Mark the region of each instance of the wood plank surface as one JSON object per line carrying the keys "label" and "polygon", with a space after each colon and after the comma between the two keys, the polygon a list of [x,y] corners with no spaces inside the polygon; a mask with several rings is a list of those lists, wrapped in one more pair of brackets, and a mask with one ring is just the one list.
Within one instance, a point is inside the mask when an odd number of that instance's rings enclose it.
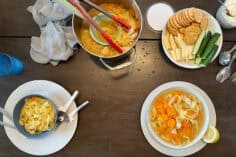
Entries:
{"label": "wood plank surface", "polygon": [[[1,0],[0,3],[0,11],[1,9],[0,19],[1,23],[0,28],[0,37],[3,36],[38,36],[40,32],[38,26],[34,23],[31,15],[26,9],[28,6],[33,4],[35,0],[15,0],[11,2],[8,1],[10,0]],[[216,0],[208,0],[207,2],[204,0],[166,0],[176,11],[187,7],[198,7],[204,9],[210,13],[214,16],[215,16],[216,12],[220,5]],[[144,26],[142,34],[141,39],[160,39],[160,34],[156,33],[154,33],[148,29],[145,16],[147,10],[150,5],[160,1],[161,0],[137,0],[137,2],[140,7],[143,14],[144,22]],[[224,34],[224,41],[236,41],[236,37],[234,34],[236,33],[236,29],[232,29],[230,30],[223,30]]]}
{"label": "wood plank surface", "polygon": [[[210,97],[214,103],[217,115],[217,127],[220,131],[222,136],[220,142],[213,145],[209,145],[201,151],[192,156],[197,157],[220,157],[224,156],[231,157],[235,156],[236,152],[235,146],[236,140],[235,132],[236,128],[234,124],[236,120],[236,106],[235,108],[236,97],[232,95],[236,92],[235,84],[227,80],[222,86],[215,81],[215,75],[221,68],[216,61],[207,68],[199,70],[186,70],[178,68],[169,61],[163,53],[160,41],[153,40],[153,41],[140,40],[137,44],[136,48],[138,59],[132,67],[126,71],[111,72],[102,67],[98,61],[90,56],[82,50],[67,62],[60,64],[57,68],[50,65],[42,65],[34,63],[29,57],[30,39],[24,38],[0,38],[0,50],[16,56],[24,62],[25,68],[24,73],[18,76],[0,77],[0,106],[3,107],[5,102],[12,91],[23,83],[31,80],[42,79],[54,81],[62,85],[72,93],[75,89],[81,90],[81,94],[77,101],[78,103],[84,100],[90,100],[91,104],[80,113],[79,126],[73,139],[63,150],[53,155],[61,157],[67,156],[90,157],[129,157],[133,156],[138,157],[160,157],[164,155],[155,150],[148,144],[143,135],[140,126],[140,112],[143,102],[148,94],[152,90],[159,85],[169,81],[181,80],[190,82],[195,84],[204,90]],[[18,157],[29,156],[15,148],[8,139],[2,127],[0,130],[0,145],[1,149],[0,154],[1,157]],[[228,42],[224,44],[223,49],[229,49],[233,43]],[[119,77],[123,73],[127,74]]]}

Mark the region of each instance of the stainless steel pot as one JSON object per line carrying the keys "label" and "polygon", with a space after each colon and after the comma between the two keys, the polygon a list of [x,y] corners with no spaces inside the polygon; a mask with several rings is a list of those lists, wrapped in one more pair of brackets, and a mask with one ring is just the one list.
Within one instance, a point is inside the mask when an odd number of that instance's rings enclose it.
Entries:
{"label": "stainless steel pot", "polygon": [[[90,54],[99,58],[100,58],[101,62],[109,69],[111,70],[115,70],[123,68],[128,66],[134,63],[136,59],[136,53],[133,47],[134,47],[138,40],[141,34],[143,22],[142,14],[140,9],[135,0],[97,0],[93,3],[99,4],[108,3],[116,3],[121,4],[128,8],[130,8],[134,11],[135,15],[139,21],[140,25],[140,27],[138,35],[133,45],[126,51],[121,54],[122,55],[111,57],[107,57],[99,56],[86,49],[81,42],[80,35],[80,30],[79,32],[82,22],[82,18],[75,15],[73,15],[72,22],[73,31],[77,41],[83,49],[87,51]],[[134,57],[128,62],[122,64],[115,67],[112,67],[107,64],[106,65],[106,61],[113,62],[120,60],[133,53],[133,54]],[[89,10],[92,8],[86,7],[87,10]]]}

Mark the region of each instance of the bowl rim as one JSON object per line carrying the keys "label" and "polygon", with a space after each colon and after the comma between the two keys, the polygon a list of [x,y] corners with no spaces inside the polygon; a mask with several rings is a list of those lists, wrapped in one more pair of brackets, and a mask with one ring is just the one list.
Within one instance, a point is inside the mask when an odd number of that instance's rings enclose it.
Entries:
{"label": "bowl rim", "polygon": [[[176,149],[181,149],[188,148],[192,146],[201,140],[203,137],[208,128],[209,124],[209,111],[207,103],[204,96],[201,92],[202,91],[200,88],[193,84],[187,82],[179,81],[175,81],[171,82],[168,82],[161,85],[156,88],[152,91],[150,93],[147,97],[144,103],[145,104],[147,104],[147,109],[144,117],[147,124],[147,127],[148,131],[155,140],[156,141],[165,146],[169,148]],[[178,146],[167,142],[162,139],[156,134],[151,126],[150,121],[150,110],[153,103],[153,102],[157,96],[168,89],[181,89],[194,95],[202,102],[202,105],[204,109],[204,114],[205,118],[204,123],[201,130],[198,134],[192,141],[187,144],[183,146]],[[197,93],[192,93],[195,92]]]}
{"label": "bowl rim", "polygon": [[135,42],[128,48],[130,49],[128,49],[121,54],[120,54],[113,56],[108,57],[104,56],[100,56],[96,54],[93,53],[84,46],[81,42],[77,36],[75,29],[75,22],[76,18],[80,18],[74,14],[72,16],[72,28],[73,34],[78,44],[88,53],[93,56],[104,59],[114,59],[122,56],[127,54],[137,43],[142,33],[144,20],[143,21],[143,16],[140,8],[136,1],[134,0],[135,1],[131,1],[133,2],[132,7],[134,7],[135,10],[136,8],[139,18],[140,25],[138,35],[135,40]]}
{"label": "bowl rim", "polygon": [[[50,99],[42,95],[38,94],[31,94],[23,97],[19,100],[17,102],[14,108],[13,113],[13,122],[17,130],[23,135],[29,138],[36,138],[41,137],[54,130],[57,126],[58,110],[55,103]],[[52,128],[49,130],[44,131],[40,133],[35,134],[31,134],[26,131],[24,127],[19,124],[19,118],[18,118],[21,111],[24,106],[23,102],[21,105],[21,103],[26,99],[31,97],[39,97],[44,99],[50,102],[51,102],[52,106],[53,106],[54,114],[55,117],[54,124],[53,128]]]}
{"label": "bowl rim", "polygon": [[[175,61],[169,53],[164,44],[164,35],[167,29],[166,26],[165,26],[162,32],[161,39],[162,48],[163,48],[165,54],[170,61],[179,67],[187,69],[198,69],[203,68],[203,66],[195,64],[187,64],[176,61]],[[221,27],[219,23],[216,19],[216,18],[211,15],[210,13],[205,10],[198,8],[196,9],[199,9],[205,13],[211,21],[214,21],[214,28],[220,31],[217,33],[220,33],[221,34],[218,45],[219,47],[215,55],[211,61],[212,63],[215,60],[220,53],[223,45],[223,32]],[[179,12],[185,10],[189,8],[183,8],[185,9],[178,10],[174,15]]]}

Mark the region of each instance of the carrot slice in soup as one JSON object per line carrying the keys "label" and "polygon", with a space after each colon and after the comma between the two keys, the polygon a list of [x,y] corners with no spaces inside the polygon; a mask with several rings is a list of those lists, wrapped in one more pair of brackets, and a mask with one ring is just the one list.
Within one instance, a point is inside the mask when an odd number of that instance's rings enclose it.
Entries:
{"label": "carrot slice in soup", "polygon": [[168,115],[166,114],[162,114],[161,116],[162,120],[166,121],[167,119],[168,121]]}
{"label": "carrot slice in soup", "polygon": [[163,106],[166,110],[169,106],[165,101],[163,104]]}
{"label": "carrot slice in soup", "polygon": [[164,108],[158,108],[157,112],[160,114],[164,114],[165,112]]}
{"label": "carrot slice in soup", "polygon": [[164,101],[164,97],[162,96],[158,96],[160,97],[156,97],[158,98],[154,101],[157,103],[162,104]]}
{"label": "carrot slice in soup", "polygon": [[176,123],[177,122],[173,119],[169,119],[167,123],[168,127],[172,129],[173,128],[175,127]]}
{"label": "carrot slice in soup", "polygon": [[176,115],[176,110],[172,107],[168,107],[167,109],[167,113],[169,116],[173,116]]}

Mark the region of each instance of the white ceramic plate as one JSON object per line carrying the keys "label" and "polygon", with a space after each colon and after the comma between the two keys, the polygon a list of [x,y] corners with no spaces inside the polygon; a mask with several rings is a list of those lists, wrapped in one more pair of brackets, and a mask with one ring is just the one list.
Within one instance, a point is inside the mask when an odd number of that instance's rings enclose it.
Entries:
{"label": "white ceramic plate", "polygon": [[[208,17],[209,21],[209,25],[207,31],[209,30],[213,33],[217,32],[221,34],[221,36],[217,42],[216,44],[219,46],[218,50],[215,55],[211,62],[212,62],[216,59],[220,52],[222,47],[223,41],[223,35],[222,30],[218,22],[212,15],[207,12],[203,10],[202,10]],[[164,52],[169,59],[175,64],[180,67],[188,69],[198,69],[203,67],[197,64],[193,64],[181,62],[178,62],[172,58],[172,57],[166,48],[165,49],[164,42],[164,35],[166,31],[167,28],[166,27],[163,29],[162,36],[162,44],[164,51]],[[182,11],[181,9],[180,11]]]}
{"label": "white ceramic plate", "polygon": [[214,126],[216,125],[216,115],[214,106],[212,102],[205,92],[198,87],[190,83],[179,81],[174,81],[176,82],[172,82],[166,83],[158,87],[151,92],[146,99],[142,107],[141,112],[140,120],[141,122],[141,127],[144,135],[149,144],[156,150],[166,155],[173,156],[187,156],[195,153],[199,151],[205,147],[206,143],[201,140],[197,143],[190,147],[181,149],[173,149],[165,146],[158,141],[154,136],[152,132],[149,128],[149,113],[152,102],[161,91],[172,88],[180,88],[187,91],[196,90],[200,93],[202,97],[204,97],[207,103],[209,112],[209,125]]}
{"label": "white ceramic plate", "polygon": [[[57,129],[49,134],[49,135],[35,139],[36,138],[28,138],[23,135],[16,130],[11,128],[5,127],[4,128],[8,137],[13,144],[20,150],[26,153],[33,155],[48,155],[56,152],[60,150],[66,146],[72,138],[76,130],[77,126],[78,114],[76,114],[74,120],[70,123],[64,123],[60,124]],[[16,103],[22,98],[28,95],[39,94],[48,98],[53,101],[57,105],[63,105],[69,100],[71,96],[69,92],[61,86],[55,83],[50,81],[40,80],[31,81],[24,84],[20,86],[15,90],[11,94],[8,99],[5,105],[5,109],[8,113],[12,114]],[[76,104],[74,102],[68,111],[70,111],[76,108]],[[5,117],[3,117],[3,121],[7,123],[12,123]]]}

